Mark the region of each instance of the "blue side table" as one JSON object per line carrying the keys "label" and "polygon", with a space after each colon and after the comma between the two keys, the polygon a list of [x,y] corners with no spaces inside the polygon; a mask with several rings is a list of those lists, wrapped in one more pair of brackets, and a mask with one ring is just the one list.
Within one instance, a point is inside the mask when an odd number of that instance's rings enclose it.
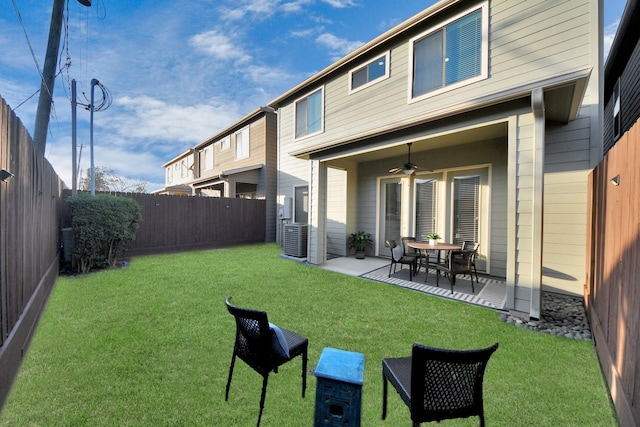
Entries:
{"label": "blue side table", "polygon": [[332,426],[339,427],[359,427],[361,422],[361,397],[363,381],[364,363],[364,354],[331,348],[324,348],[315,371],[317,379],[314,427],[321,427]]}

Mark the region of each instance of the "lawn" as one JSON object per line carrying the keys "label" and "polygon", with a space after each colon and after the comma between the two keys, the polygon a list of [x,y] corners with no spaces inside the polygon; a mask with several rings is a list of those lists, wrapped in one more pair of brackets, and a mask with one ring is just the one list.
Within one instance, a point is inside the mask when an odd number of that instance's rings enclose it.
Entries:
{"label": "lawn", "polygon": [[[454,349],[482,348],[498,341],[500,346],[487,365],[484,386],[487,426],[613,426],[617,425],[592,343],[543,334],[500,322],[498,312],[389,285],[335,273],[280,258],[280,249],[275,243],[165,255],[134,258],[128,267],[73,277],[61,277],[56,284],[8,400],[0,415],[0,426],[255,426],[262,378],[240,361],[236,364],[228,403],[223,399],[236,327],[223,302],[231,294],[236,305],[268,311],[270,321],[309,337],[309,366],[313,368],[325,346],[365,353],[365,366],[362,405],[362,426],[410,426],[408,409],[391,388],[387,420],[381,421],[381,358],[410,355],[412,342]],[[270,376],[262,426],[309,426],[313,424],[316,378],[310,374],[306,399],[300,397],[300,357]],[[439,426],[478,426],[476,418],[442,421]]]}

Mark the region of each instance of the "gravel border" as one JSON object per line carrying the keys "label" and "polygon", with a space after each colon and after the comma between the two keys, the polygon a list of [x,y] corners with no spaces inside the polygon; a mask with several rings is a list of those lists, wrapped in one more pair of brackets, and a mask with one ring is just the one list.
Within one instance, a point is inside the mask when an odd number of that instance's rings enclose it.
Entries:
{"label": "gravel border", "polygon": [[505,313],[500,314],[500,320],[521,327],[541,332],[573,339],[584,340],[592,340],[592,335],[583,301],[581,298],[548,292],[542,292],[542,299],[541,318],[538,320],[527,320]]}

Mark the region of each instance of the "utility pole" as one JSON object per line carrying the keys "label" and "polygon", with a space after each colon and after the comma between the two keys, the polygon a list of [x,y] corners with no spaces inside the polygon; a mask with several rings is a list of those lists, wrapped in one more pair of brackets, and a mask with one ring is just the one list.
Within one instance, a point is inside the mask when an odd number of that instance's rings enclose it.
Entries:
{"label": "utility pole", "polygon": [[72,78],[71,87],[71,91],[72,123],[72,196],[77,196],[77,171],[76,167],[77,147],[77,135],[76,128],[77,124],[76,111],[77,106],[76,95],[76,80]]}
{"label": "utility pole", "polygon": [[90,191],[91,195],[95,195],[95,180],[94,157],[93,128],[94,104],[94,96],[95,86],[100,82],[96,79],[91,79],[91,88],[90,121]]}
{"label": "utility pole", "polygon": [[49,35],[48,43],[41,82],[41,86],[35,122],[34,137],[33,136],[34,145],[43,152],[45,149],[54,87],[56,66],[57,64],[60,41],[63,11],[65,0],[54,0],[53,5]]}
{"label": "utility pole", "polygon": [[[63,13],[65,0],[54,0],[52,11],[48,42],[43,71],[41,82],[41,87],[35,121],[35,126],[33,140],[35,146],[43,152],[45,151],[52,99],[54,88],[56,70],[60,41]],[[86,0],[78,1],[85,6],[90,6],[91,2]]]}

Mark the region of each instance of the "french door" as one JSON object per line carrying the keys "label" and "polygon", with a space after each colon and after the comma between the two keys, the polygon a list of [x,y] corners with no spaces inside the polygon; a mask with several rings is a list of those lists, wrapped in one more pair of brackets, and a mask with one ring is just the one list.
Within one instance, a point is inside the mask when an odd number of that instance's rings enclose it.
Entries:
{"label": "french door", "polygon": [[379,227],[378,252],[382,256],[390,254],[389,249],[385,247],[385,241],[388,239],[399,241],[401,237],[402,223],[402,182],[400,178],[389,178],[380,180],[379,196],[380,198]]}

